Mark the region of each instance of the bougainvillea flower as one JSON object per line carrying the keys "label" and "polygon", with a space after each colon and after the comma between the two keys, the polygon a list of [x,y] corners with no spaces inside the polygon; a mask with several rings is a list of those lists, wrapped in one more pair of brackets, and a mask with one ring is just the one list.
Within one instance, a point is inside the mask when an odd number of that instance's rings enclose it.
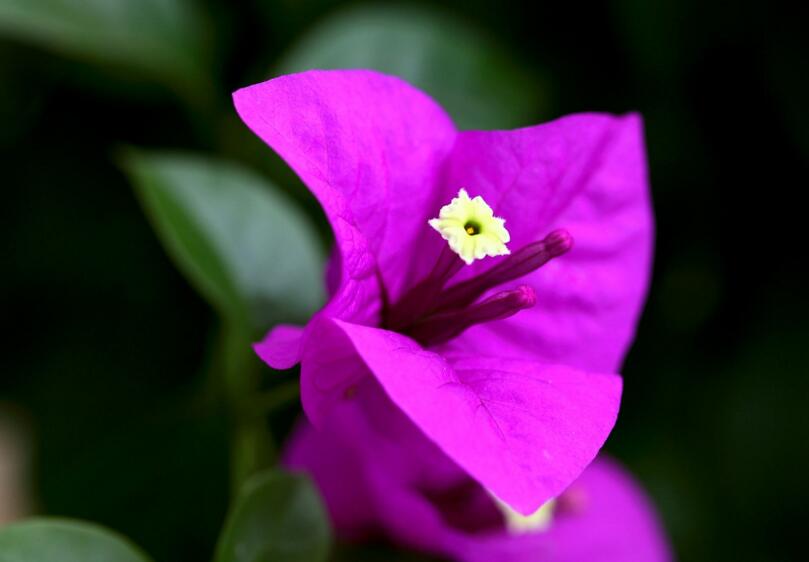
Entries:
{"label": "bougainvillea flower", "polygon": [[[316,430],[303,420],[288,442],[283,461],[287,467],[309,472],[321,492],[338,535],[348,541],[383,538],[398,545],[463,562],[665,562],[671,559],[669,545],[651,504],[629,475],[610,459],[600,456],[565,490],[547,506],[547,517],[537,529],[507,524],[515,515],[499,510],[494,499],[422,434],[384,395],[379,399],[358,401],[334,408],[322,430]],[[372,398],[383,391],[372,388],[379,383],[364,384],[359,392]],[[393,443],[387,433],[395,433],[398,439]]]}
{"label": "bougainvillea flower", "polygon": [[[482,485],[522,514],[528,514],[568,486],[596,455],[616,420],[622,380],[615,374],[632,337],[647,284],[651,254],[652,222],[640,120],[637,116],[573,115],[543,125],[510,131],[457,131],[446,113],[428,96],[397,78],[370,71],[314,71],[284,76],[235,92],[235,106],[243,121],[287,162],[320,202],[334,231],[336,250],[326,275],[331,300],[305,327],[278,326],[255,349],[272,368],[286,369],[300,361],[303,410],[314,425],[321,425],[330,409],[353,396],[357,385],[369,376],[375,378],[395,404],[448,455]],[[430,220],[457,217],[464,209],[442,210],[463,194],[470,198],[468,236],[490,234],[501,225],[499,243],[450,246],[451,226]]]}

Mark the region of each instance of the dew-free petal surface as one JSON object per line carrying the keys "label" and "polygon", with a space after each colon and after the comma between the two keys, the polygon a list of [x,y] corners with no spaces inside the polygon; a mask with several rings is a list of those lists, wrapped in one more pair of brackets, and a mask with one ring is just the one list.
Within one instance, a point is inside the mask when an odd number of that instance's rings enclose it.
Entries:
{"label": "dew-free petal surface", "polygon": [[300,361],[302,340],[304,332],[304,328],[297,326],[285,324],[281,324],[272,329],[263,340],[253,345],[256,354],[271,367],[280,370],[288,369],[294,366]]}
{"label": "dew-free petal surface", "polygon": [[[617,375],[587,373],[568,367],[521,360],[489,359],[468,355],[441,356],[423,349],[412,340],[396,333],[335,320],[323,321],[329,324],[332,345],[349,357],[353,351],[380,383],[388,395],[428,437],[474,478],[518,511],[528,514],[564,489],[596,455],[614,424],[620,403],[621,381]],[[304,408],[311,397],[307,391],[312,387],[329,387],[330,365],[311,371],[305,356],[302,377]]]}
{"label": "dew-free petal surface", "polygon": [[456,139],[455,128],[444,110],[425,94],[398,78],[366,70],[313,71],[283,76],[239,90],[233,95],[236,108],[243,121],[287,162],[318,199],[334,229],[336,241],[342,255],[343,281],[368,275],[369,260],[376,263],[384,284],[394,298],[409,280],[411,255],[415,250],[414,240],[425,229],[432,212],[443,203],[435,189],[442,167]]}
{"label": "dew-free petal surface", "polygon": [[[363,400],[344,403],[333,411],[323,429],[317,431],[304,420],[298,425],[284,452],[283,465],[311,473],[325,499],[338,535],[348,540],[365,540],[381,534],[402,546],[421,550],[464,562],[668,562],[671,558],[670,547],[653,507],[641,488],[614,460],[600,456],[558,497],[553,522],[545,531],[515,536],[508,533],[502,525],[492,525],[491,518],[496,509],[484,492],[447,459],[441,461],[438,450],[413,426],[406,428],[408,422],[397,408],[389,403],[385,411],[384,400]],[[462,524],[448,516],[447,499],[462,509],[468,518]],[[372,384],[358,391],[376,393]],[[373,411],[366,409],[369,404],[375,404]]]}

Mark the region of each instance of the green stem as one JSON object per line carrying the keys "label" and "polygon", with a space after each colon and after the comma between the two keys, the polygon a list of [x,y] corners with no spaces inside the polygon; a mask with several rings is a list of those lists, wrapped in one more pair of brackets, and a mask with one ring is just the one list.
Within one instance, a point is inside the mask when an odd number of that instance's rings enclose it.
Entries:
{"label": "green stem", "polygon": [[253,401],[259,386],[260,374],[251,346],[249,333],[241,327],[243,323],[230,321],[223,324],[221,334],[219,367],[222,378],[227,409],[231,427],[231,481],[233,493],[237,492],[245,480],[254,473],[271,465],[275,458],[275,447],[265,416],[253,408],[244,407]]}
{"label": "green stem", "polygon": [[293,380],[289,380],[277,385],[270,391],[257,394],[252,399],[251,406],[257,414],[261,415],[270,414],[295,402],[300,398],[300,385],[298,379]]}

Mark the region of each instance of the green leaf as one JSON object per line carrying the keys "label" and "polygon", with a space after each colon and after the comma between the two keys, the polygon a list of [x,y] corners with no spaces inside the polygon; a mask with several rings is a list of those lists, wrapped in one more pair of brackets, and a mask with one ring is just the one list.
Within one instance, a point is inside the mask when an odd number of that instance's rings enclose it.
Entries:
{"label": "green leaf", "polygon": [[199,92],[191,92],[202,83],[207,84],[205,41],[206,31],[203,19],[193,0],[3,0],[0,4],[0,34],[27,41],[60,53],[94,62],[109,64],[144,73],[161,79],[181,92],[199,96]]}
{"label": "green leaf", "polygon": [[184,274],[224,317],[262,331],[274,323],[304,321],[323,303],[322,265],[325,258],[310,221],[268,181],[237,165],[207,157],[169,153],[150,153],[130,151],[124,155],[124,166],[130,176],[145,209],[168,251]]}
{"label": "green leaf", "polygon": [[150,559],[126,539],[118,534],[97,525],[79,521],[44,518],[34,518],[0,528],[0,562],[149,562]]}
{"label": "green leaf", "polygon": [[477,30],[441,13],[412,6],[365,5],[345,10],[325,20],[302,38],[279,63],[278,74],[314,69],[369,68],[401,77],[430,94],[447,109],[461,128],[504,128],[532,124],[545,102],[540,95],[536,77],[529,72]]}
{"label": "green leaf", "polygon": [[215,562],[319,562],[327,559],[331,541],[331,534],[326,513],[314,488],[305,476],[274,470],[257,474],[247,481],[228,517],[216,551]]}

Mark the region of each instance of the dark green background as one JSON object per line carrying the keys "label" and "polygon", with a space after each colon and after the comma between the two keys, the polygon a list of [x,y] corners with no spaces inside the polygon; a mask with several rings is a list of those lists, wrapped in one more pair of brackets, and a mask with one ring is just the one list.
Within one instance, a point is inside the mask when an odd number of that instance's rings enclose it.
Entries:
{"label": "dark green background", "polygon": [[[625,367],[625,391],[620,420],[606,447],[637,474],[657,503],[681,560],[781,561],[801,558],[807,500],[807,327],[806,207],[809,131],[806,15],[764,2],[721,3],[692,0],[620,0],[601,4],[467,1],[442,2],[443,14],[477,30],[470,47],[501,53],[483,61],[483,70],[456,67],[451,45],[443,68],[449,77],[461,71],[470,88],[492,87],[491,96],[514,96],[514,106],[530,105],[530,115],[504,113],[505,126],[527,124],[582,110],[639,111],[644,114],[658,227],[654,281],[637,340]],[[34,488],[39,512],[90,519],[125,533],[161,562],[209,559],[228,504],[227,422],[219,406],[196,399],[216,327],[215,315],[175,269],[150,227],[115,157],[120,146],[193,149],[236,159],[275,179],[319,222],[325,246],[329,234],[314,202],[272,154],[242,129],[229,108],[228,91],[270,77],[284,55],[321,21],[342,9],[340,2],[209,1],[196,2],[203,16],[206,93],[190,94],[180,86],[108,61],[94,60],[7,32],[0,41],[0,236],[2,268],[0,295],[5,336],[0,367],[0,398],[35,438]],[[470,121],[496,127],[499,116],[472,105]],[[293,408],[271,418],[275,434],[284,432],[295,412]],[[438,7],[418,2],[420,11]]]}

